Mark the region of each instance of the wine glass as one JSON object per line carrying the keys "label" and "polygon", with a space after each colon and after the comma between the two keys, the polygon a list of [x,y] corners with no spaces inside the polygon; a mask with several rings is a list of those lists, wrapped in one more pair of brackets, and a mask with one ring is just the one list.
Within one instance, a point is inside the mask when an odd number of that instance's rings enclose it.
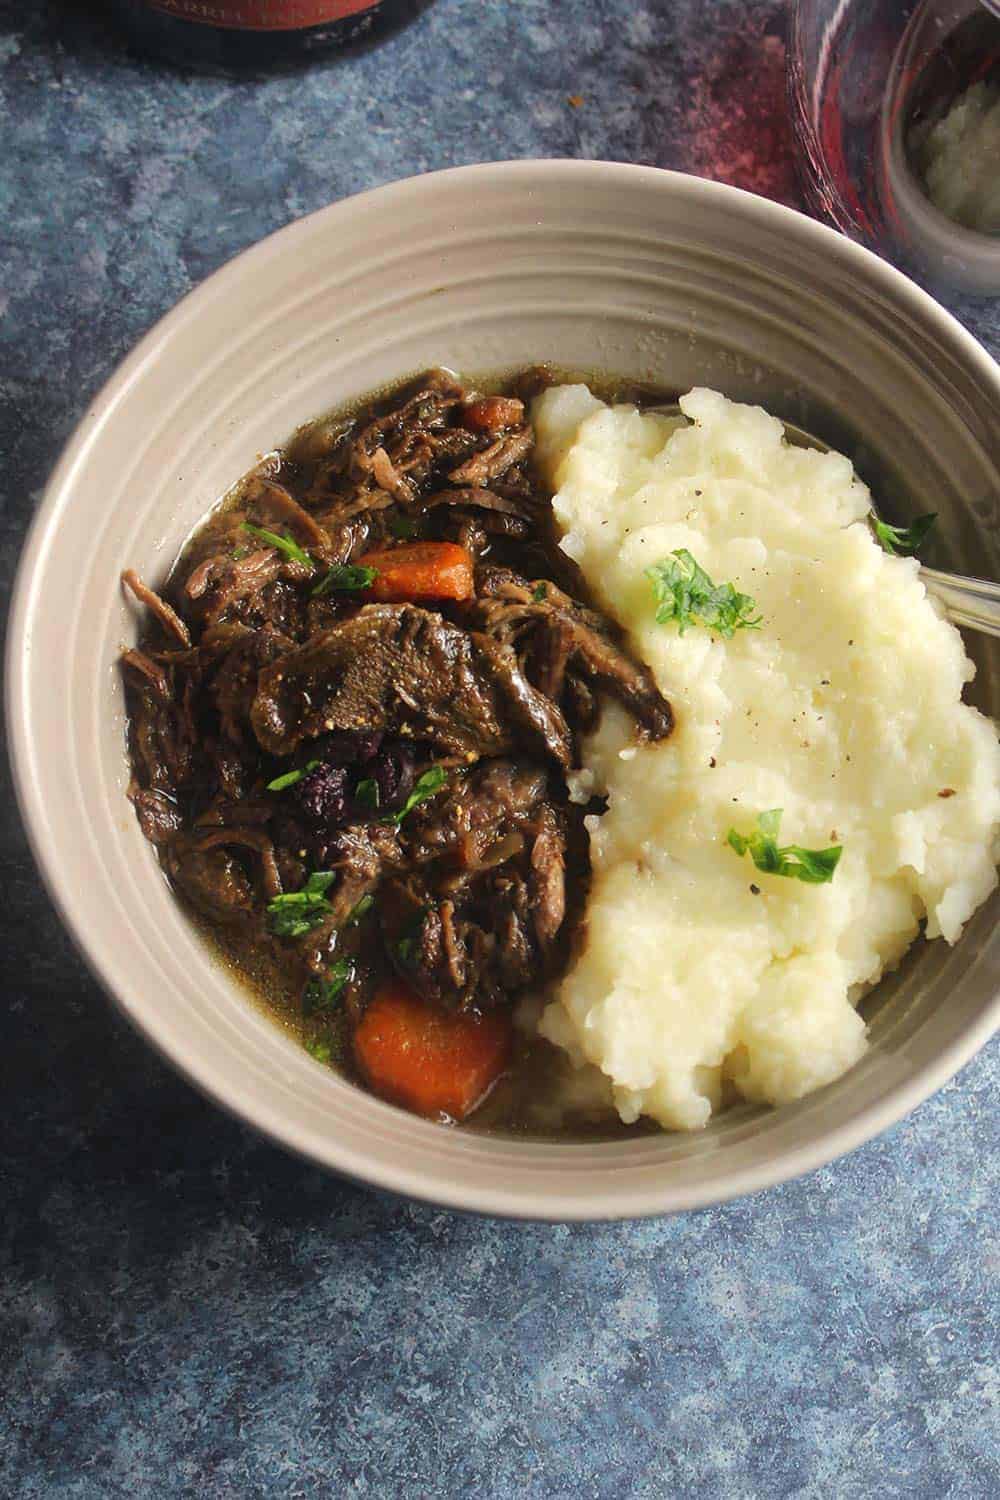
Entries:
{"label": "wine glass", "polygon": [[1000,145],[1000,47],[1000,0],[795,0],[788,45],[788,86],[797,156],[807,200],[815,213],[926,281],[981,294],[1000,293]]}

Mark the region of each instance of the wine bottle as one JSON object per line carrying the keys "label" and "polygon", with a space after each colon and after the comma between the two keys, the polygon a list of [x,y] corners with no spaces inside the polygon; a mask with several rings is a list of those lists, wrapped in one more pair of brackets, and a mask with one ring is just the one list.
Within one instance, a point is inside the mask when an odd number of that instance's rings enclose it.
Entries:
{"label": "wine bottle", "polygon": [[262,74],[303,62],[336,49],[358,49],[374,42],[411,20],[433,0],[110,0],[134,45],[182,65],[219,71],[249,71]]}

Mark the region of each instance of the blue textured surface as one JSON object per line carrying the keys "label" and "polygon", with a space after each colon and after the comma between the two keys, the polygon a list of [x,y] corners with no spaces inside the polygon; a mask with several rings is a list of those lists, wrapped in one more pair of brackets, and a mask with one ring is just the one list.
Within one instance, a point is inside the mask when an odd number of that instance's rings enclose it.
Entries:
{"label": "blue textured surface", "polygon": [[[463,1219],[338,1183],[261,1142],[193,1094],[110,1011],[76,959],[42,895],[5,789],[2,828],[6,959],[0,1150],[0,1495],[21,1497],[276,1496],[816,1497],[985,1497],[1000,1492],[997,1290],[1000,1048],[988,1048],[955,1082],[886,1137],[808,1179],[719,1210],[636,1226],[548,1228]],[[4,459],[3,584],[8,587],[23,530],[57,450],[88,400],[140,333],[205,274],[268,230],[346,193],[418,170],[484,159],[546,154],[609,157],[697,170],[797,203],[784,110],[781,5],[683,0],[442,0],[413,28],[362,59],[258,85],[186,78],[131,60],[75,6],[0,2],[0,438]],[[955,306],[995,354],[1000,351],[1000,305]]]}

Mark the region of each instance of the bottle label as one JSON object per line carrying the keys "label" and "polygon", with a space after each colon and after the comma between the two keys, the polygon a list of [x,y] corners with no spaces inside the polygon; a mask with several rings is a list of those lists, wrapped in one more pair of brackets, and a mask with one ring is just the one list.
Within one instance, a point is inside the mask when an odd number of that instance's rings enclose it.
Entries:
{"label": "bottle label", "polygon": [[224,28],[263,31],[283,31],[301,29],[335,21],[374,8],[379,0],[146,0],[153,9],[190,22]]}

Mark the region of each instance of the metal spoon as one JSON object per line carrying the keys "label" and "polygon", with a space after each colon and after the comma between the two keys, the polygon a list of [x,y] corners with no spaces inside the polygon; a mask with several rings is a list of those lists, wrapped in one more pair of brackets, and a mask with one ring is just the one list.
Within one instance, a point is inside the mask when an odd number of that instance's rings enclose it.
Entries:
{"label": "metal spoon", "polygon": [[[920,576],[928,591],[940,601],[951,621],[958,626],[974,630],[1000,638],[1000,584],[991,581],[945,572],[920,564]],[[795,446],[812,448],[824,452],[830,451],[828,445],[805,430],[787,421],[783,424],[787,440]],[[645,411],[660,415],[688,420],[677,404],[646,407]],[[869,515],[872,526],[879,518],[873,507]]]}

